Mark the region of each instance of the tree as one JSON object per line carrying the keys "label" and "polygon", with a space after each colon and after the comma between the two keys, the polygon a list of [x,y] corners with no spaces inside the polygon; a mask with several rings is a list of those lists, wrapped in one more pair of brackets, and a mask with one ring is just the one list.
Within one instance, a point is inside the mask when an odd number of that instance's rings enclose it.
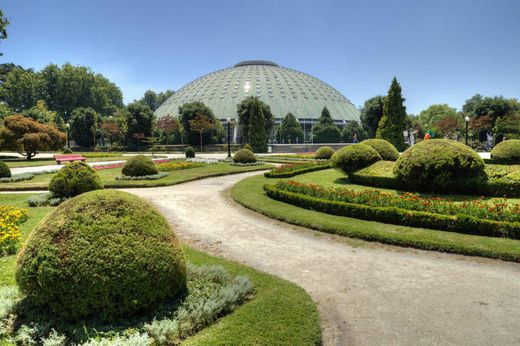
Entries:
{"label": "tree", "polygon": [[224,134],[224,129],[221,123],[216,118],[211,109],[202,102],[194,102],[190,103],[185,103],[179,107],[179,112],[186,139],[187,142],[191,145],[195,145],[199,144],[199,133],[191,129],[190,120],[194,120],[199,113],[209,118],[211,122],[215,125],[211,130],[204,133],[203,136],[203,144],[214,143],[218,141],[218,138],[222,138]]}
{"label": "tree", "polygon": [[266,119],[264,115],[262,107],[261,102],[258,98],[250,102],[250,107],[248,111],[248,141],[252,148],[253,148],[253,152],[260,153],[267,152],[267,148],[268,134],[266,130]]}
{"label": "tree", "polygon": [[520,139],[520,112],[512,114],[497,118],[493,131],[495,135],[495,139],[496,139],[495,143],[500,143],[504,138],[509,139]]}
{"label": "tree", "polygon": [[[5,39],[9,36],[8,35],[6,29],[6,28],[9,23],[8,19],[5,17],[4,16],[2,10],[0,10],[0,40]],[[1,52],[0,51],[0,56],[4,55]]]}
{"label": "tree", "polygon": [[210,117],[202,113],[197,113],[194,119],[189,120],[190,126],[190,130],[198,133],[199,134],[200,142],[200,150],[202,153],[203,143],[203,134],[208,132],[212,129],[213,129],[215,125],[214,123],[210,118]]}
{"label": "tree", "polygon": [[5,103],[1,103],[0,101],[0,123],[2,122],[5,117],[13,114],[12,108],[11,110]]}
{"label": "tree", "polygon": [[15,115],[4,118],[4,126],[0,131],[0,141],[1,149],[6,150],[13,150],[23,155],[29,160],[42,150],[54,150],[62,148],[65,144],[66,140],[66,135],[55,127],[51,125],[40,124],[32,119],[19,114]]}
{"label": "tree", "polygon": [[180,128],[180,123],[179,125],[178,119],[170,115],[167,115],[162,117],[158,119],[156,123],[156,127],[166,139],[166,145],[170,144],[169,143],[169,138],[175,134],[177,132],[179,132]]}
{"label": "tree", "polygon": [[348,143],[349,143],[353,142],[354,134],[357,136],[357,141],[361,141],[367,138],[366,133],[362,127],[357,121],[353,120],[354,121],[349,121],[345,126],[342,131],[342,138],[343,142]]}
{"label": "tree", "polygon": [[237,105],[237,114],[239,122],[239,132],[241,137],[241,141],[244,143],[250,142],[249,137],[248,139],[250,125],[249,127],[251,112],[251,108],[254,103],[258,104],[263,113],[264,119],[265,128],[260,131],[265,132],[268,136],[274,125],[275,121],[269,105],[265,103],[255,96],[249,96],[241,101],[241,103]]}
{"label": "tree", "polygon": [[72,112],[71,121],[70,120],[71,126],[70,130],[71,132],[71,136],[78,145],[82,147],[95,147],[96,141],[96,136],[99,125],[100,118],[98,113],[94,109],[90,108],[85,108],[81,107],[76,109]]}
{"label": "tree", "polygon": [[132,141],[133,139],[135,144],[136,142],[133,137],[129,137],[136,133],[143,133],[144,137],[149,137],[152,135],[152,131],[154,119],[154,115],[152,111],[149,107],[138,102],[130,103],[126,108],[127,112],[126,115],[127,117],[126,121],[128,125],[127,135],[127,139]]}
{"label": "tree", "polygon": [[20,68],[13,68],[6,76],[0,87],[0,99],[7,104],[10,108],[16,112],[27,110],[36,105],[37,101],[43,98],[43,82],[40,76],[31,70],[27,70]]}
{"label": "tree", "polygon": [[138,102],[147,105],[154,111],[162,105],[166,100],[167,99],[174,94],[174,90],[167,90],[164,92],[157,93],[152,90],[147,90],[144,95]]}
{"label": "tree", "polygon": [[[447,104],[435,104],[430,106],[426,109],[420,112],[418,119],[421,124],[421,127],[425,130],[432,130],[436,132],[442,132],[444,131],[436,129],[436,124],[441,121],[445,119],[454,119],[458,117],[456,109],[451,107]],[[452,122],[452,120],[448,120],[448,122]]]}
{"label": "tree", "polygon": [[337,143],[341,142],[341,132],[337,125],[334,122],[327,107],[324,107],[316,125],[313,128],[313,141],[316,143]]}
{"label": "tree", "polygon": [[36,105],[29,109],[22,112],[23,115],[41,123],[48,124],[56,121],[57,113],[48,109],[46,104],[44,100],[37,100]]}
{"label": "tree", "polygon": [[363,128],[366,132],[369,138],[374,138],[380,121],[383,115],[384,101],[384,96],[377,95],[365,101],[364,105],[361,111],[360,120]]}
{"label": "tree", "polygon": [[102,132],[103,136],[103,138],[107,137],[111,145],[115,143],[120,139],[121,139],[121,131],[120,127],[116,118],[112,117],[105,117],[102,121],[100,128]]}
{"label": "tree", "polygon": [[404,102],[405,100],[402,96],[401,91],[401,87],[396,78],[394,77],[384,102],[384,109],[383,116],[380,120],[376,134],[376,138],[385,139],[391,143],[400,151],[406,150],[403,133],[408,127],[408,119]]}
{"label": "tree", "polygon": [[276,137],[280,139],[281,142],[286,143],[303,143],[304,139],[304,132],[302,127],[295,117],[292,113],[288,113],[283,119],[280,126]]}

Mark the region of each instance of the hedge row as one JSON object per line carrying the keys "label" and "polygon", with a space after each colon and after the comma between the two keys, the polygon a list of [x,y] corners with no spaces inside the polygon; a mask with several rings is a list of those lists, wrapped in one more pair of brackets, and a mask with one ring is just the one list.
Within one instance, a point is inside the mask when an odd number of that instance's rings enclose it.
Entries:
{"label": "hedge row", "polygon": [[330,164],[331,163],[327,163],[322,165],[318,165],[311,167],[296,169],[292,171],[284,172],[272,172],[274,171],[265,172],[264,175],[267,178],[289,178],[298,175],[311,172],[328,169],[331,167]]}
{"label": "hedge row", "polygon": [[496,237],[516,239],[520,239],[520,222],[508,222],[480,219],[464,215],[449,216],[419,211],[415,211],[392,207],[374,207],[358,204],[327,200],[282,190],[273,185],[265,184],[264,189],[268,197],[300,207],[325,213],[335,215],[399,225],[414,227],[427,228],[459,233]]}
{"label": "hedge row", "polygon": [[[462,179],[458,183],[457,189],[452,191],[452,193],[465,194],[482,196],[510,197],[508,198],[520,197],[520,181],[513,182],[500,179],[491,179],[484,183],[477,184],[472,182],[470,179],[466,180]],[[348,175],[351,182],[359,185],[398,190],[408,191],[412,190],[407,186],[402,184],[394,177],[378,176],[374,176],[362,174],[359,171]]]}

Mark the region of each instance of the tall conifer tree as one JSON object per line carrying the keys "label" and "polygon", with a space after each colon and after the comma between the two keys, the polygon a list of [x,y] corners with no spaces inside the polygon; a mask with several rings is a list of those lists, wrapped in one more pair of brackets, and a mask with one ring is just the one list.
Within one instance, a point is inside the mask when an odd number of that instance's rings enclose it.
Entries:
{"label": "tall conifer tree", "polygon": [[393,144],[400,152],[406,149],[404,141],[403,133],[407,128],[407,115],[404,103],[405,99],[402,97],[400,84],[398,83],[396,78],[394,77],[388,92],[388,94],[384,101],[383,116],[380,121],[376,134],[376,138],[378,138],[386,140]]}

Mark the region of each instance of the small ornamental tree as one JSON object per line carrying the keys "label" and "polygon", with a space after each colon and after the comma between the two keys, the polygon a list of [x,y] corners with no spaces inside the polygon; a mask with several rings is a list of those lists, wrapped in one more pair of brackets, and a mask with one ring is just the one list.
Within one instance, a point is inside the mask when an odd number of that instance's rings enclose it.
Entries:
{"label": "small ornamental tree", "polygon": [[99,128],[99,115],[94,109],[90,108],[77,108],[72,112],[71,123],[71,136],[79,146],[84,147],[95,147],[97,129]]}
{"label": "small ornamental tree", "polygon": [[292,113],[288,113],[283,119],[279,129],[276,137],[280,139],[281,142],[286,143],[304,143],[304,132],[300,124]]}
{"label": "small ornamental tree", "polygon": [[169,143],[169,138],[177,132],[179,131],[179,124],[176,118],[170,115],[168,115],[158,119],[156,123],[156,128],[163,134],[166,139],[166,145],[170,144]]}
{"label": "small ornamental tree", "polygon": [[110,145],[118,141],[121,137],[121,130],[116,118],[104,118],[101,125],[101,130],[105,138],[106,137],[110,141]]}
{"label": "small ornamental tree", "polygon": [[200,133],[191,129],[190,121],[195,119],[199,113],[210,119],[214,126],[211,130],[204,133],[202,137],[203,141],[203,144],[216,143],[224,134],[224,129],[220,121],[217,120],[212,110],[202,102],[192,102],[190,103],[186,103],[181,105],[178,110],[179,112],[183,130],[186,138],[186,142],[191,145],[195,145],[200,144]]}
{"label": "small ornamental tree", "polygon": [[376,134],[376,138],[387,140],[395,146],[398,150],[402,151],[406,149],[404,141],[403,133],[407,128],[407,116],[406,109],[404,105],[405,100],[402,96],[401,91],[401,87],[394,76],[387,95],[384,101],[384,114],[380,121]]}
{"label": "small ornamental tree", "polygon": [[200,113],[196,115],[195,119],[189,120],[191,132],[192,131],[196,132],[199,134],[200,142],[200,150],[202,153],[203,139],[203,134],[208,132],[213,129],[215,125],[214,124],[209,117],[201,113]]}
{"label": "small ornamental tree", "polygon": [[0,131],[0,148],[4,150],[10,150],[15,151],[25,156],[28,161],[42,150],[56,150],[60,149],[65,145],[66,139],[66,134],[59,131],[55,126],[41,124],[31,119],[18,114],[13,116],[6,117],[4,120],[4,126]]}
{"label": "small ornamental tree", "polygon": [[319,119],[317,124],[313,128],[313,141],[317,143],[337,143],[341,142],[341,132],[337,125],[335,125],[333,120],[328,109],[325,106]]}

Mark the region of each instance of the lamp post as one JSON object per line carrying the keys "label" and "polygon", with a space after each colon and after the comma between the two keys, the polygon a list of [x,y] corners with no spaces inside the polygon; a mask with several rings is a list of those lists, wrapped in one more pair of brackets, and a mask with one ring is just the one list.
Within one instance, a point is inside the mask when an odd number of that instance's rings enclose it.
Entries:
{"label": "lamp post", "polygon": [[227,158],[230,159],[231,157],[230,137],[230,128],[231,118],[229,117],[227,117],[227,143],[228,153]]}
{"label": "lamp post", "polygon": [[69,135],[70,125],[71,127],[70,123],[67,122],[65,125],[67,138],[67,147],[70,148],[70,139]]}
{"label": "lamp post", "polygon": [[469,120],[469,116],[466,116],[464,120],[465,120],[465,127],[466,131],[465,136],[465,144],[468,145],[468,125],[470,118]]}

